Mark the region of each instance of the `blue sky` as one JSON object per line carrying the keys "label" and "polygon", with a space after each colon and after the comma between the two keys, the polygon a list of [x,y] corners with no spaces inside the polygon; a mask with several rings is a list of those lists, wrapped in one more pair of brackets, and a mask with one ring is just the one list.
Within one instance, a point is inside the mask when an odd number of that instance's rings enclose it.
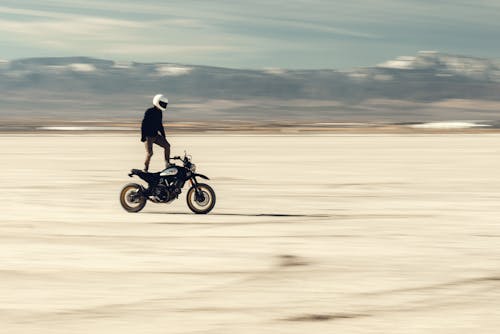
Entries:
{"label": "blue sky", "polygon": [[33,57],[82,55],[123,61],[168,62],[241,68],[323,68],[344,69],[363,66],[372,66],[401,55],[414,55],[420,50],[435,50],[447,53],[492,58],[497,58],[500,51],[500,1],[484,0],[307,0],[261,0],[245,1],[211,0],[146,1],[50,0],[41,1],[1,0],[0,5],[0,59],[11,59]]}

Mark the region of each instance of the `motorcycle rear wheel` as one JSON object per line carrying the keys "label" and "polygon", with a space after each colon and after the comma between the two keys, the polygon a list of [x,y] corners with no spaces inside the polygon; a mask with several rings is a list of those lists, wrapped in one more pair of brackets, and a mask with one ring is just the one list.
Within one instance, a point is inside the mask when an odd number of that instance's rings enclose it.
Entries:
{"label": "motorcycle rear wheel", "polygon": [[198,183],[197,187],[200,192],[198,195],[194,186],[190,188],[187,194],[186,198],[187,204],[191,211],[197,214],[206,214],[210,212],[214,208],[216,201],[216,196],[214,191],[209,185],[202,183]]}
{"label": "motorcycle rear wheel", "polygon": [[140,185],[133,183],[125,185],[120,194],[120,202],[123,208],[128,212],[135,213],[141,211],[145,207],[147,200],[142,194]]}

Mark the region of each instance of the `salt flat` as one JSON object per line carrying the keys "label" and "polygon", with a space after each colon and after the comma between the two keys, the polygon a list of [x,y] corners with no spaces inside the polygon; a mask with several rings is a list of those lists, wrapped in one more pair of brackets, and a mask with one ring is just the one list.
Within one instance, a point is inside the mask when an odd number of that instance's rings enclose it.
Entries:
{"label": "salt flat", "polygon": [[[208,175],[218,196],[214,212],[205,216],[191,214],[183,196],[171,205],[150,204],[139,214],[126,213],[119,205],[118,194],[123,185],[133,180],[126,176],[130,168],[142,168],[144,149],[137,136],[109,134],[94,135],[0,134],[1,169],[0,216],[0,322],[3,333],[398,333],[499,333],[500,315],[500,135],[290,135],[284,136],[230,135],[175,135],[169,138],[176,155],[188,150],[201,173]],[[161,152],[155,147],[152,169],[161,168]]]}

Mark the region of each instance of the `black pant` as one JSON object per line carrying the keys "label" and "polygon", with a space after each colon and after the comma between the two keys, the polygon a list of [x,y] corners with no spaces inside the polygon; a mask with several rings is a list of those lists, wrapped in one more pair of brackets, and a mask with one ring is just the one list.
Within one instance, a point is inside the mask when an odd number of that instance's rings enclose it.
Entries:
{"label": "black pant", "polygon": [[153,143],[158,145],[164,148],[164,151],[165,161],[167,165],[169,163],[170,155],[170,145],[166,139],[166,138],[160,135],[156,135],[158,136],[150,137],[146,137],[145,146],[147,152],[146,156],[145,165],[146,172],[149,168],[150,161],[153,154]]}

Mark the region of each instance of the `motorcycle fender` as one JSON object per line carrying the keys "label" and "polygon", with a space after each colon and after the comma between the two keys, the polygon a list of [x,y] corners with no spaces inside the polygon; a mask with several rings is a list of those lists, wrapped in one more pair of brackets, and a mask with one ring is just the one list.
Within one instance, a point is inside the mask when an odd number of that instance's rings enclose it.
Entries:
{"label": "motorcycle fender", "polygon": [[200,174],[194,173],[196,174],[192,174],[194,175],[192,176],[199,177],[206,180],[210,180],[208,177],[202,174]]}

